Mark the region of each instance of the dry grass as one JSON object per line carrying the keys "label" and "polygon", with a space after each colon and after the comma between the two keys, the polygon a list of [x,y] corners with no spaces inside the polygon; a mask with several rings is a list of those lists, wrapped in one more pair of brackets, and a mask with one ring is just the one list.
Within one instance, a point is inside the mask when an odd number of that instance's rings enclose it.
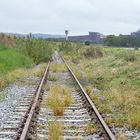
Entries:
{"label": "dry grass", "polygon": [[[128,87],[123,88],[121,87],[117,89],[112,89],[107,92],[103,92],[100,94],[93,94],[91,98],[97,105],[100,104],[98,107],[100,111],[106,114],[111,114],[115,117],[112,118],[111,116],[110,118],[108,117],[106,118],[106,122],[109,124],[113,124],[117,126],[122,127],[126,126],[130,128],[128,129],[138,129],[136,130],[140,131],[140,120],[139,116],[140,112],[139,107],[140,103],[139,93],[136,91],[135,93],[132,87],[126,86]],[[132,93],[134,94],[131,94]]]}
{"label": "dry grass", "polygon": [[[103,57],[101,57],[97,59],[87,59],[85,56],[81,55],[80,60],[75,54],[69,55],[66,57],[69,61],[73,58],[77,59],[76,60],[76,64],[69,62],[70,66],[78,67],[76,68],[72,68],[75,74],[79,69],[81,71],[84,76],[82,81],[84,81],[85,89],[88,94],[92,99],[97,106],[100,112],[101,112],[106,116],[107,123],[115,126],[122,127],[126,127],[130,130],[136,130],[140,131],[140,116],[139,118],[140,110],[140,95],[139,93],[140,89],[139,84],[140,86],[140,51],[131,51],[120,49],[103,48]],[[94,93],[92,92],[93,86],[94,87],[100,90],[100,94]],[[83,49],[83,53],[85,48],[81,48],[81,53]],[[91,86],[85,87],[88,85],[92,85],[92,87],[89,87]]]}
{"label": "dry grass", "polygon": [[67,69],[65,65],[66,64],[51,64],[50,66],[50,70],[54,72],[62,72],[62,73],[67,71]]}
{"label": "dry grass", "polygon": [[117,140],[127,140],[127,139],[123,134],[119,134],[117,137]]}
{"label": "dry grass", "polygon": [[46,63],[41,63],[43,64],[40,64],[39,68],[34,68],[30,70],[29,71],[30,75],[41,77],[43,74],[47,65]]}
{"label": "dry grass", "polygon": [[99,129],[96,124],[92,124],[90,123],[86,126],[85,131],[87,135],[89,135],[97,133]]}
{"label": "dry grass", "polygon": [[56,85],[58,86],[54,86],[50,88],[50,94],[47,99],[47,105],[50,106],[50,107],[53,111],[55,116],[62,116],[64,112],[64,108],[69,106],[72,102],[71,90],[67,87],[61,86]]}
{"label": "dry grass", "polygon": [[135,112],[129,112],[128,115],[128,123],[131,128],[131,129],[136,128],[139,132],[140,130],[140,118],[139,113],[140,115],[140,110],[136,110]]}
{"label": "dry grass", "polygon": [[83,74],[80,68],[76,67],[78,66],[74,64],[70,64],[72,70],[78,79],[79,80],[83,80],[84,78]]}
{"label": "dry grass", "polygon": [[39,76],[39,77],[43,75],[46,65],[47,64],[42,64],[41,63],[40,68],[25,69],[19,68],[21,69],[17,69],[7,73],[5,76],[1,77],[0,78],[0,89],[5,87],[9,84],[14,82],[15,81],[26,77],[33,76]]}
{"label": "dry grass", "polygon": [[93,87],[89,86],[86,86],[85,89],[86,93],[90,96],[92,96],[93,92]]}
{"label": "dry grass", "polygon": [[60,123],[56,121],[52,122],[49,122],[49,140],[63,140],[62,135],[63,137],[63,128],[64,130],[63,124]]}
{"label": "dry grass", "polygon": [[57,80],[55,76],[53,75],[49,75],[48,78],[49,81],[56,81]]}

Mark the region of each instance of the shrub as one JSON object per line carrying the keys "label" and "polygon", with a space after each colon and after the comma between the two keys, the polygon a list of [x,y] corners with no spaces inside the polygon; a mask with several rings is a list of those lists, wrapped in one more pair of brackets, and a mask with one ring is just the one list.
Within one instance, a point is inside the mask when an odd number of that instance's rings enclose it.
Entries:
{"label": "shrub", "polygon": [[134,47],[134,50],[139,50],[139,47]]}
{"label": "shrub", "polygon": [[96,58],[104,56],[103,55],[103,53],[100,47],[94,47],[90,46],[92,47],[87,48],[85,52],[84,51],[84,56],[88,58],[92,57],[90,58]]}
{"label": "shrub", "polygon": [[27,39],[22,39],[18,40],[18,44],[19,48],[18,46],[17,50],[23,53],[33,59],[33,61],[37,64],[39,64],[41,62],[45,62],[50,60],[52,55],[54,46],[53,47],[53,42],[50,43],[45,40],[41,39],[35,39],[29,38]]}
{"label": "shrub", "polygon": [[90,41],[85,41],[85,45],[89,46],[90,45]]}

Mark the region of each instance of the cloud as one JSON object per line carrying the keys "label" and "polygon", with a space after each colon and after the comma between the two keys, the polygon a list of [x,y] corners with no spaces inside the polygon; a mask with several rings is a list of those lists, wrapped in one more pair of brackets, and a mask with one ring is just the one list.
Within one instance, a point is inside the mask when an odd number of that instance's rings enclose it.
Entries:
{"label": "cloud", "polygon": [[0,10],[1,8],[0,17],[0,21],[1,25],[0,27],[0,31],[7,32],[20,32],[24,33],[33,32],[54,33],[63,34],[65,29],[69,29],[71,34],[85,34],[89,31],[97,31],[101,32],[105,34],[118,34],[122,33],[126,34],[139,29],[140,20],[139,16],[140,10],[140,0],[116,0],[118,1],[108,0],[106,1],[104,0],[54,0],[11,0],[13,1],[6,0],[0,0]]}

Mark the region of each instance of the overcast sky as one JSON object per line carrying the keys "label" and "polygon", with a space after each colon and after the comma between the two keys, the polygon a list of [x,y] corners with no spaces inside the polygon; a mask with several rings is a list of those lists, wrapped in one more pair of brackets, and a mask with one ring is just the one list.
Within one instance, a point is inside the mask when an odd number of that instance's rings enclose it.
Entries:
{"label": "overcast sky", "polygon": [[96,31],[100,32],[104,34],[127,34],[133,31],[140,29],[140,0],[0,0],[0,32],[7,32],[30,33],[28,32],[36,33],[59,34],[63,34],[65,29],[69,29],[70,35],[81,34],[86,34],[90,31]]}

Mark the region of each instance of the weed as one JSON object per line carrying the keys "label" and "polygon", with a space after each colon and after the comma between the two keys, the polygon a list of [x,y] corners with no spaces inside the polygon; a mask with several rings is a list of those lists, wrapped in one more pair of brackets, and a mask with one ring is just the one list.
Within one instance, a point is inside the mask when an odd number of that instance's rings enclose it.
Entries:
{"label": "weed", "polygon": [[63,140],[62,135],[63,137],[63,128],[64,130],[63,124],[60,123],[56,121],[52,122],[49,122],[48,126],[49,130],[49,140]]}
{"label": "weed", "polygon": [[119,134],[117,137],[117,140],[127,140],[127,139],[123,134]]}
{"label": "weed", "polygon": [[40,68],[24,69],[26,68],[19,68],[10,72],[9,72],[5,75],[1,77],[0,78],[0,89],[6,87],[8,84],[12,83],[17,80],[30,76],[37,76],[41,77],[42,76],[45,69],[46,64],[42,64],[41,63]]}
{"label": "weed", "polygon": [[71,90],[67,87],[61,86],[54,86],[50,88],[50,94],[47,99],[47,105],[50,106],[50,107],[53,111],[55,116],[62,116],[64,112],[64,107],[68,107],[72,102]]}
{"label": "weed", "polygon": [[138,129],[136,130],[140,131],[140,118],[139,117],[140,111],[136,111],[134,112],[129,112],[128,115],[128,121],[129,125],[131,128],[132,129]]}
{"label": "weed", "polygon": [[85,131],[87,135],[88,133],[88,135],[97,133],[97,132],[99,129],[96,124],[92,124],[90,123],[86,126]]}
{"label": "weed", "polygon": [[93,90],[94,89],[90,86],[87,86],[85,89],[86,93],[90,96],[92,96]]}
{"label": "weed", "polygon": [[67,71],[67,69],[65,65],[66,64],[51,64],[50,66],[50,70],[54,72],[62,72],[62,73]]}
{"label": "weed", "polygon": [[53,75],[49,75],[48,78],[49,81],[56,81],[57,80],[55,76]]}

